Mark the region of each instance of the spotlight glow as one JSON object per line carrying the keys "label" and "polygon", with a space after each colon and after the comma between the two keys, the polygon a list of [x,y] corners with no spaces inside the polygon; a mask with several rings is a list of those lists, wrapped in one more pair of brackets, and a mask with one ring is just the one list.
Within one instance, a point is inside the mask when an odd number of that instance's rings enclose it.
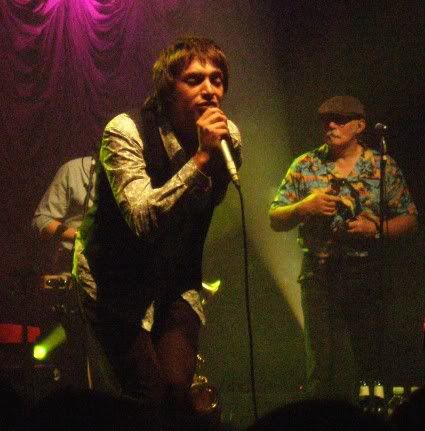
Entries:
{"label": "spotlight glow", "polygon": [[45,359],[47,355],[47,352],[44,346],[38,344],[34,346],[33,353],[33,357],[38,360],[40,360],[40,361]]}
{"label": "spotlight glow", "polygon": [[217,293],[221,284],[221,280],[219,278],[218,280],[211,282],[207,282],[203,281],[202,284],[202,294],[203,292],[202,304],[204,305],[211,300],[213,296]]}
{"label": "spotlight glow", "polygon": [[62,325],[60,325],[55,328],[44,338],[39,343],[34,346],[33,353],[33,357],[37,360],[42,360],[46,359],[50,352],[51,352],[66,341],[66,334],[64,329]]}

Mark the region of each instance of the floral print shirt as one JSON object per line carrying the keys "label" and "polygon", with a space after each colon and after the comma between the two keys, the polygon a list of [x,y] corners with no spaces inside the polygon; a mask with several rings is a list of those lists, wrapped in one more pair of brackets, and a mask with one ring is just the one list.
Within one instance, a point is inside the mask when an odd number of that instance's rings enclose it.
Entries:
{"label": "floral print shirt", "polygon": [[[366,240],[349,240],[343,235],[346,221],[361,214],[378,223],[380,215],[380,196],[381,156],[378,151],[365,147],[350,174],[343,178],[339,176],[334,162],[328,158],[329,147],[325,144],[320,147],[304,154],[294,160],[280,186],[272,203],[272,208],[294,204],[302,200],[317,189],[328,189],[330,193],[340,196],[341,200],[337,207],[336,215],[332,217],[313,217],[299,225],[299,242],[304,252],[309,252],[322,257],[338,254],[355,255],[359,253],[365,253],[370,246]],[[417,215],[417,210],[408,189],[402,173],[394,160],[387,155],[385,175],[385,205],[386,211],[385,218],[390,219],[396,216],[408,214]]]}

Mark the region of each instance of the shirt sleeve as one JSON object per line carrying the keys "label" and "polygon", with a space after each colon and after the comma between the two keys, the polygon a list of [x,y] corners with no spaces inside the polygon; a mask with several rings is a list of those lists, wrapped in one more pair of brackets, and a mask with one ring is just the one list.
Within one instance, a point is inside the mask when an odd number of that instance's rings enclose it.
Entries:
{"label": "shirt sleeve", "polygon": [[122,114],[113,119],[107,126],[104,132],[100,154],[100,160],[110,185],[113,194],[122,214],[128,225],[136,235],[149,241],[153,241],[170,230],[182,224],[188,217],[192,217],[208,205],[211,200],[211,179],[198,170],[192,159],[185,162],[175,174],[161,187],[153,187],[144,156],[144,145],[135,121],[127,114]]}
{"label": "shirt sleeve", "polygon": [[32,222],[32,226],[40,232],[53,220],[61,221],[65,218],[68,212],[69,204],[69,187],[68,189],[69,172],[68,165],[66,164],[60,167],[51,183],[42,198],[35,211]]}
{"label": "shirt sleeve", "polygon": [[236,124],[229,120],[228,124],[230,135],[232,146],[231,150],[232,154],[235,164],[238,169],[241,167],[242,161],[242,157],[241,153],[242,147],[242,143],[241,134]]}
{"label": "shirt sleeve", "polygon": [[271,209],[279,207],[293,204],[301,200],[302,198],[300,195],[300,182],[301,176],[299,170],[299,164],[296,159],[291,165],[281,183],[273,200],[271,205]]}
{"label": "shirt sleeve", "polygon": [[394,217],[400,215],[417,215],[418,213],[415,205],[402,172],[395,161],[391,157],[387,156],[386,176],[385,180],[386,186],[387,205],[390,217]]}

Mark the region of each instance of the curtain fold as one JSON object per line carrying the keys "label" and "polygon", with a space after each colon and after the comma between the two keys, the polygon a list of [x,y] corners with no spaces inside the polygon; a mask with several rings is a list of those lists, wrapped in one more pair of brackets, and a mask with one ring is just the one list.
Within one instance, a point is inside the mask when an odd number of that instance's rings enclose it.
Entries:
{"label": "curtain fold", "polygon": [[151,64],[158,52],[170,39],[171,32],[164,23],[164,19],[179,6],[180,0],[143,1],[139,0],[0,0],[0,181],[2,210],[0,215],[1,231],[0,259],[6,264],[0,269],[0,275],[33,259],[31,253],[33,238],[30,226],[33,212],[45,189],[59,166],[67,160],[96,151],[106,122],[117,113],[140,104],[151,89]]}

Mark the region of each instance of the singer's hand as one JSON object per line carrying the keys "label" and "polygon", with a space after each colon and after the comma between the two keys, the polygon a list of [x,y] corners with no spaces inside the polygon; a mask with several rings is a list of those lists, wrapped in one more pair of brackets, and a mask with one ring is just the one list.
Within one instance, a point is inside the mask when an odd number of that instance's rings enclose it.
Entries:
{"label": "singer's hand", "polygon": [[198,146],[198,151],[203,151],[211,154],[219,149],[220,141],[222,138],[229,135],[227,120],[227,118],[223,111],[217,107],[208,107],[197,120],[198,140],[199,148]]}
{"label": "singer's hand", "polygon": [[211,159],[221,159],[221,157],[214,157],[214,154],[220,150],[220,142],[223,137],[229,135],[227,120],[227,118],[220,108],[212,106],[206,109],[198,119],[196,123],[198,134],[198,149],[193,158],[198,168],[199,169],[209,175],[218,168],[213,168]]}

